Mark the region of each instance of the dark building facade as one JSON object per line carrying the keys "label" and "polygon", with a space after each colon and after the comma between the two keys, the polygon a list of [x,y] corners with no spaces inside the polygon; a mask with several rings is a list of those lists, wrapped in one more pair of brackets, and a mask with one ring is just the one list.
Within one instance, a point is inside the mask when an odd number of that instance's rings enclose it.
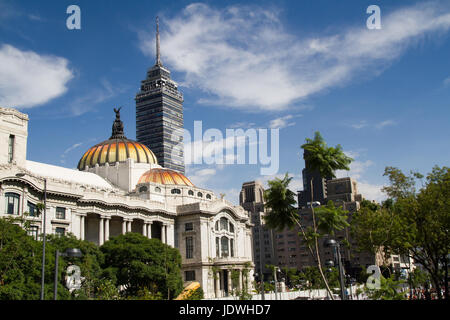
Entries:
{"label": "dark building facade", "polygon": [[263,219],[265,214],[263,194],[264,190],[262,184],[257,181],[253,181],[243,183],[240,195],[240,204],[245,210],[249,212],[253,226],[252,228],[253,246],[253,259],[255,266],[255,273],[259,276],[254,276],[257,280],[261,279],[261,273],[266,281],[272,277],[272,273],[271,269],[266,267],[268,265],[276,265],[277,263],[276,257],[274,252],[273,239],[273,230],[265,228]]}
{"label": "dark building facade", "polygon": [[327,181],[333,177],[322,177],[317,170],[312,170],[310,163],[306,159],[306,150],[304,153],[305,167],[302,171],[303,181],[303,190],[298,192],[298,203],[299,207],[306,207],[308,202],[311,202],[311,180],[313,187],[313,202],[320,202],[320,204],[324,204],[325,200],[327,197]]}
{"label": "dark building facade", "polygon": [[144,144],[153,151],[158,161],[158,165],[185,173],[184,161],[183,142],[183,95],[178,89],[176,82],[171,80],[170,71],[162,65],[160,54],[159,25],[157,19],[156,44],[156,64],[148,70],[146,79],[141,81],[140,91],[136,94],[136,140]]}

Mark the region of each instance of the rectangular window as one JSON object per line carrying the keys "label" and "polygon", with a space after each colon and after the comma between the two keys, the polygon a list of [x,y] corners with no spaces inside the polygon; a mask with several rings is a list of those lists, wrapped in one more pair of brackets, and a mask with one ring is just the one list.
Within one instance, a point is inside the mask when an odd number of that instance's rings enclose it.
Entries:
{"label": "rectangular window", "polygon": [[30,202],[27,203],[29,216],[33,217],[37,217],[38,216],[38,212],[37,207],[36,205]]}
{"label": "rectangular window", "polygon": [[193,270],[189,271],[185,271],[185,281],[195,281],[195,271]]}
{"label": "rectangular window", "polygon": [[14,149],[15,137],[14,135],[10,135],[9,137],[8,150],[8,162],[11,163],[13,161],[14,157]]}
{"label": "rectangular window", "polygon": [[63,219],[63,221],[66,217],[66,209],[61,207],[57,207],[56,209],[56,213],[55,218],[58,219]]}
{"label": "rectangular window", "polygon": [[19,213],[19,205],[20,195],[13,193],[6,193],[5,196],[5,202],[6,206],[5,210],[7,214],[16,215],[20,214]]}
{"label": "rectangular window", "polygon": [[192,231],[193,229],[193,223],[185,223],[185,231]]}
{"label": "rectangular window", "polygon": [[234,257],[234,239],[230,239],[230,253],[231,257]]}
{"label": "rectangular window", "polygon": [[55,234],[59,236],[64,236],[65,234],[65,228],[59,227],[58,226],[55,230]]}
{"label": "rectangular window", "polygon": [[186,259],[190,259],[193,258],[193,237],[186,237]]}
{"label": "rectangular window", "polygon": [[28,235],[32,236],[35,240],[38,240],[38,230],[39,230],[38,226],[30,226],[29,230],[28,231]]}

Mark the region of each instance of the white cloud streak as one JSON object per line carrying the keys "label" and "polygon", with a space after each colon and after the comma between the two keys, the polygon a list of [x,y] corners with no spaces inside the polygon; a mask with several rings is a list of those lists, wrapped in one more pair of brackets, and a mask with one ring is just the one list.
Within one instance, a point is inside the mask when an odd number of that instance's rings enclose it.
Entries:
{"label": "white cloud streak", "polygon": [[[381,30],[368,30],[363,23],[355,27],[343,27],[333,35],[328,35],[306,38],[291,34],[285,30],[276,12],[272,10],[254,6],[232,6],[222,9],[216,9],[204,4],[196,3],[189,5],[176,17],[161,19],[164,23],[161,36],[162,58],[172,69],[184,73],[182,84],[202,89],[208,96],[198,101],[206,104],[221,105],[248,111],[266,110],[271,111],[288,109],[296,102],[333,87],[341,85],[362,75],[377,75],[382,67],[387,66],[411,46],[430,34],[447,32],[450,27],[450,9],[448,5],[438,2],[429,2],[399,9],[383,15]],[[154,34],[139,33],[141,51],[154,58]]]}

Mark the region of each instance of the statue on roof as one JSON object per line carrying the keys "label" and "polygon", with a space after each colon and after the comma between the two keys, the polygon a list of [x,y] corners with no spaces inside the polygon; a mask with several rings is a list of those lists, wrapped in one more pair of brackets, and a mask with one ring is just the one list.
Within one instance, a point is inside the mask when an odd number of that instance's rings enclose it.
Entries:
{"label": "statue on roof", "polygon": [[122,107],[122,106],[118,108],[119,109],[114,108],[114,112],[116,113],[116,120],[120,120],[120,110]]}
{"label": "statue on roof", "polygon": [[120,118],[120,110],[122,107],[117,108],[119,109],[114,108],[114,111],[116,115],[116,118],[113,124],[112,129],[112,135],[110,139],[125,138],[124,133],[124,127],[123,123]]}

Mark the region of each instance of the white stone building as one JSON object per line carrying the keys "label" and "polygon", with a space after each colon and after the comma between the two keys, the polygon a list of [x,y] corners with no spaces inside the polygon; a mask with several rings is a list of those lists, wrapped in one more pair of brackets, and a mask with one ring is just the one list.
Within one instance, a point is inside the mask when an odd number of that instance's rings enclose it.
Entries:
{"label": "white stone building", "polygon": [[[59,234],[72,233],[77,237],[101,245],[111,237],[130,232],[140,233],[150,238],[157,238],[171,246],[179,248],[182,258],[182,277],[185,282],[198,281],[204,290],[206,299],[230,295],[232,289],[231,270],[239,271],[239,289],[247,280],[250,291],[253,278],[252,246],[250,217],[243,208],[216,197],[213,192],[193,185],[189,179],[179,172],[159,167],[152,151],[140,143],[127,139],[124,135],[120,114],[117,110],[111,137],[89,149],[80,159],[77,170],[26,160],[28,121],[28,116],[12,108],[0,108],[0,217],[11,216],[22,216],[32,222],[31,233],[36,237],[43,232],[43,215],[36,217],[36,205],[43,202],[46,194],[46,232]],[[243,277],[245,269],[249,269],[249,277]]]}

